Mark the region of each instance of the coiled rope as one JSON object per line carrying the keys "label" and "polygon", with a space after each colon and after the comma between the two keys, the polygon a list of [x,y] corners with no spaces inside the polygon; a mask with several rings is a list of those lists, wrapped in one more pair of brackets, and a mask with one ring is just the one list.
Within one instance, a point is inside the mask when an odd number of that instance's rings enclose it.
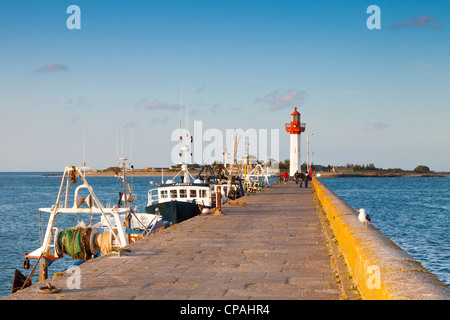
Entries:
{"label": "coiled rope", "polygon": [[93,229],[90,227],[76,227],[74,228],[68,228],[63,230],[59,233],[56,245],[57,246],[56,251],[60,254],[66,254],[75,259],[82,260],[90,260],[99,250],[103,254],[111,252],[111,233],[109,232],[97,233],[97,229]]}

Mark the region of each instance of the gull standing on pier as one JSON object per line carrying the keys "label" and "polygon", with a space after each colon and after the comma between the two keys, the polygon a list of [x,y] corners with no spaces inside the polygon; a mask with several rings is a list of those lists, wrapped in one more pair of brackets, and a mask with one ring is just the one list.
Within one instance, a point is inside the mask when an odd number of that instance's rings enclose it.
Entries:
{"label": "gull standing on pier", "polygon": [[367,225],[371,220],[370,216],[369,215],[365,213],[365,209],[362,209],[362,208],[356,212],[359,212],[358,218],[361,222],[363,226],[363,230],[365,224],[365,229],[367,229]]}

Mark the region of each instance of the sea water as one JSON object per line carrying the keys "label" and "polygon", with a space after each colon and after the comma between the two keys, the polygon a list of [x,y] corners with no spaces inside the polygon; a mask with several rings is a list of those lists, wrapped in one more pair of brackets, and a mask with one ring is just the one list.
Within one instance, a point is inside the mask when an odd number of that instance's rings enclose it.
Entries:
{"label": "sea water", "polygon": [[358,177],[356,178],[319,178],[325,185],[356,210],[363,208],[370,216],[375,227],[398,245],[448,286],[450,285],[450,177]]}

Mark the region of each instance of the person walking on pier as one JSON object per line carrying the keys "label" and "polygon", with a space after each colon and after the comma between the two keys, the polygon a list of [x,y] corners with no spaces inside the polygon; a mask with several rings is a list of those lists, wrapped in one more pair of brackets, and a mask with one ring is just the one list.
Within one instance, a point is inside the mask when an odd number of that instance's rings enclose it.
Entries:
{"label": "person walking on pier", "polygon": [[296,183],[297,184],[298,184],[299,178],[299,174],[298,170],[297,170],[294,175],[294,180]]}
{"label": "person walking on pier", "polygon": [[304,173],[302,172],[300,172],[298,177],[299,181],[299,185],[300,183],[299,187],[302,188],[302,186],[304,179]]}
{"label": "person walking on pier", "polygon": [[284,182],[286,183],[288,179],[289,176],[287,172],[285,170],[283,173]]}
{"label": "person walking on pier", "polygon": [[306,174],[303,174],[303,180],[305,183],[305,188],[309,187],[308,186],[309,177],[308,173],[304,173]]}

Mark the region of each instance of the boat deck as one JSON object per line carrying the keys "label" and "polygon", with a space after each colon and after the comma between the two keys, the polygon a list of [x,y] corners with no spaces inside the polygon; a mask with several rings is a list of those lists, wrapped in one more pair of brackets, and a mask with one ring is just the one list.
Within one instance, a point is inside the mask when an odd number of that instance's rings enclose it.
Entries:
{"label": "boat deck", "polygon": [[[134,299],[159,300],[181,299],[186,300],[246,300],[250,299],[283,300],[319,299],[324,300],[340,299],[342,291],[341,283],[335,278],[336,273],[311,188],[300,188],[293,181],[277,184],[253,195],[243,197],[237,200],[247,205],[223,205],[221,215],[210,214],[197,216],[158,233],[140,242],[131,244],[128,252],[121,252],[120,256],[114,253],[83,263],[80,267],[80,289],[69,289],[75,274],[64,273],[62,277],[52,278],[4,298],[12,300],[51,299],[80,300],[130,300]],[[40,294],[37,290],[48,282],[63,289],[59,294]]]}

